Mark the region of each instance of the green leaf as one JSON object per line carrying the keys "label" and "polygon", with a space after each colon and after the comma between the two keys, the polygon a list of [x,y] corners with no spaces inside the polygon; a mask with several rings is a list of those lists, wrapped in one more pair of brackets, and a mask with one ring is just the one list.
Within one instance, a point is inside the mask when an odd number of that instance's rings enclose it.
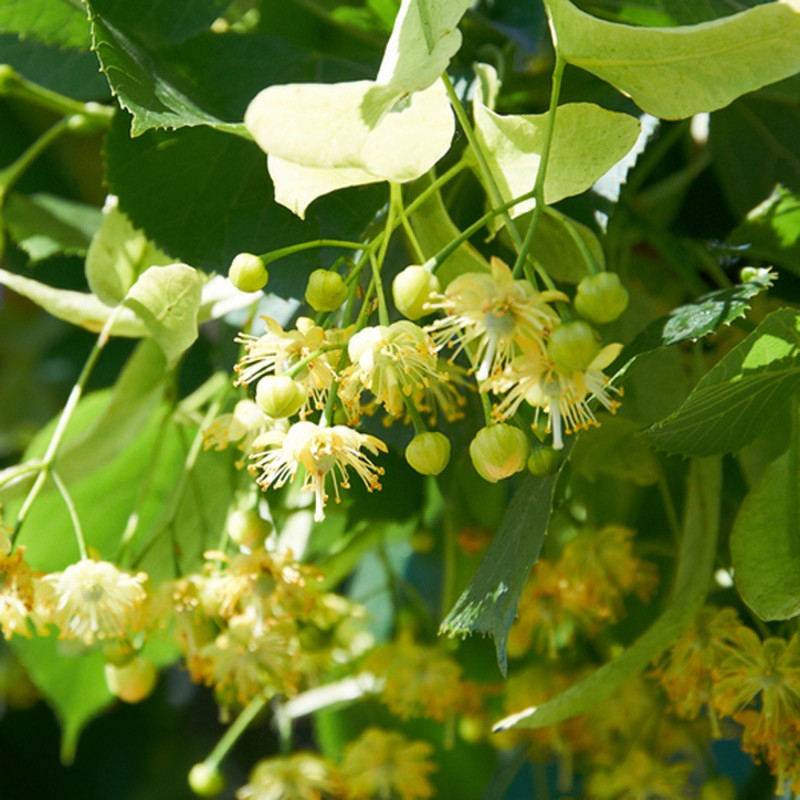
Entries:
{"label": "green leaf", "polygon": [[767,316],[751,334],[724,357],[703,377],[678,409],[642,434],[649,443],[666,451],[686,455],[704,456],[735,451],[754,439],[800,387],[800,313],[785,307]]}
{"label": "green leaf", "polygon": [[719,521],[721,489],[721,463],[718,458],[692,461],[687,482],[687,496],[681,552],[672,599],[667,608],[645,633],[619,655],[562,693],[540,705],[524,709],[505,718],[494,726],[495,732],[515,728],[538,728],[559,723],[590,710],[617,691],[626,681],[642,672],[652,660],[656,659],[690,624],[704,603],[714,565]]}
{"label": "green leaf", "polygon": [[92,293],[107,305],[116,306],[122,301],[141,273],[150,266],[166,266],[174,261],[157,248],[142,232],[135,229],[125,215],[119,211],[117,198],[112,196],[107,199],[103,210],[102,225],[94,237],[88,250],[85,266],[87,280]]}
{"label": "green leaf", "polygon": [[737,215],[743,215],[770,196],[776,185],[782,183],[796,192],[800,192],[800,163],[795,150],[800,131],[800,78],[794,78],[743,98],[711,117],[709,139],[716,174],[729,204]]}
{"label": "green leaf", "polygon": [[184,264],[174,264],[167,266],[151,267],[142,273],[128,292],[123,303],[137,314],[164,352],[168,367],[172,367],[183,353],[198,338],[198,313],[201,301],[202,281],[196,269]]}
{"label": "green leaf", "polygon": [[744,498],[733,526],[730,543],[735,584],[743,600],[762,620],[780,620],[789,619],[800,614],[800,518],[798,514],[798,499],[800,495],[800,471],[798,467],[797,433],[795,433],[789,450],[770,464],[759,481]]}
{"label": "green leaf", "polygon": [[728,289],[717,290],[699,298],[696,302],[678,307],[667,315],[653,322],[646,328],[628,345],[623,350],[616,362],[616,378],[623,376],[639,357],[646,353],[684,341],[696,340],[713,333],[723,326],[745,316],[750,307],[750,300],[771,286],[774,276],[769,270],[760,269],[748,281]]}
{"label": "green leaf", "polygon": [[632,98],[644,111],[665,119],[679,119],[723,108],[739,96],[795,74],[800,70],[800,10],[792,2],[773,2],[718,20],[674,28],[642,28],[603,21],[581,11],[568,0],[546,0],[559,51],[564,60],[601,78]]}
{"label": "green leaf", "polygon": [[[632,116],[610,111],[590,103],[569,103],[558,107],[544,188],[546,203],[553,204],[564,198],[584,192],[631,150],[640,134],[640,122]],[[538,172],[548,121],[548,114],[500,116],[484,104],[485,85],[493,83],[494,68],[480,64],[477,70],[480,78],[475,94],[473,109],[477,138],[485,154],[502,198],[506,202],[533,189]],[[534,201],[530,200],[515,206],[511,216],[517,216],[533,207]]]}
{"label": "green leaf", "polygon": [[0,6],[0,33],[13,33],[22,38],[34,38],[46,44],[88,50],[91,42],[90,32],[86,14],[80,3],[72,0],[5,0]]}
{"label": "green leaf", "polygon": [[[153,130],[135,139],[129,138],[125,114],[118,114],[106,142],[106,160],[111,190],[120,197],[120,208],[138,228],[175,258],[208,271],[226,274],[232,258],[240,252],[264,253],[303,241],[322,238],[358,239],[386,198],[383,190],[352,190],[317,202],[306,224],[272,201],[262,154],[253,144],[206,128],[183,129],[171,134]],[[302,298],[309,272],[320,265],[320,251],[309,251],[271,264],[269,290],[282,296]]]}
{"label": "green leaf", "polygon": [[521,593],[533,565],[538,559],[549,520],[554,489],[559,473],[546,479],[527,475],[514,494],[501,524],[473,578],[441,625],[439,633],[451,636],[478,633],[491,635],[495,642],[498,665],[504,676],[507,670],[506,644],[508,633],[514,618]]}
{"label": "green leaf", "polygon": [[747,218],[731,234],[726,243],[740,255],[750,261],[764,261],[792,271],[796,274],[800,274],[800,195],[778,185],[765,201],[748,213]]}
{"label": "green leaf", "polygon": [[[54,288],[34,280],[0,269],[0,284],[27,298],[41,307],[53,316],[96,333],[100,332],[110,316],[115,310],[103,303],[92,294]],[[111,335],[136,338],[147,335],[147,328],[133,312],[122,308],[117,314],[111,328]]]}
{"label": "green leaf", "polygon": [[85,255],[92,237],[100,226],[101,216],[97,208],[80,202],[42,193],[28,196],[15,193],[9,197],[4,210],[5,221],[9,232],[20,248],[27,253],[32,263],[37,263],[57,255]]}

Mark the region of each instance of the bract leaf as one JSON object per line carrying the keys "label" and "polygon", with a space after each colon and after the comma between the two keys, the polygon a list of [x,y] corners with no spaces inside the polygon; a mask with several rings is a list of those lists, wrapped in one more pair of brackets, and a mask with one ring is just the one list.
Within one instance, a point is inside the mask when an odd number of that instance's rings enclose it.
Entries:
{"label": "bract leaf", "polygon": [[568,0],[546,0],[557,48],[564,60],[601,78],[632,98],[643,110],[664,119],[679,119],[722,108],[741,95],[795,74],[800,70],[800,7],[795,0],[778,0],[718,20],[674,28],[643,28],[600,20],[580,10]]}
{"label": "bract leaf", "polygon": [[797,422],[795,418],[795,430],[791,437],[789,449],[769,465],[760,479],[743,500],[732,529],[730,542],[735,584],[744,601],[763,620],[784,620],[800,615],[800,549],[798,505],[800,498],[800,469],[798,465],[799,448]]}
{"label": "bract leaf", "polygon": [[550,515],[553,494],[558,474],[543,479],[528,474],[514,494],[501,524],[473,578],[441,625],[439,633],[464,636],[473,633],[490,634],[494,639],[499,669],[505,674],[507,669],[506,645],[508,633],[514,618],[521,593],[531,568],[539,556]]}
{"label": "bract leaf", "polygon": [[[577,195],[588,189],[632,148],[639,136],[640,125],[637,119],[628,115],[610,111],[590,103],[570,103],[558,107],[544,189],[546,204],[552,204],[566,197]],[[507,202],[533,189],[537,176],[546,134],[548,114],[500,116],[483,103],[483,91],[479,80],[473,103],[476,133],[503,200]],[[518,216],[533,207],[535,200],[529,200],[514,207],[511,216]],[[491,67],[481,64],[480,71],[493,71]]]}
{"label": "bract leaf", "polygon": [[681,551],[672,601],[655,623],[620,655],[562,693],[540,705],[524,709],[501,720],[494,728],[495,732],[514,728],[538,728],[559,723],[588,711],[610,696],[628,680],[641,672],[671,644],[692,621],[704,603],[715,559],[721,495],[721,465],[719,459],[694,460],[688,478],[687,500]]}
{"label": "bract leaf", "polygon": [[123,303],[135,312],[164,351],[169,367],[173,366],[182,353],[198,338],[198,312],[201,300],[202,281],[196,270],[186,264],[173,264],[168,266],[148,268],[131,288]]}
{"label": "bract leaf", "polygon": [[[368,80],[333,84],[293,84],[269,87],[258,94],[247,109],[244,122],[257,143],[270,157],[268,164],[276,189],[276,200],[287,207],[303,209],[314,199],[337,188],[385,180],[403,182],[416,179],[429,170],[448,151],[455,128],[454,118],[443,84],[439,81],[427,89],[402,99],[400,91],[388,90],[389,112],[364,115],[364,104],[376,84]],[[293,172],[278,162],[276,171],[274,157],[308,169]],[[301,179],[300,190],[295,197],[294,180]]]}
{"label": "bract leaf", "polygon": [[[54,288],[40,282],[0,269],[0,284],[31,300],[52,315],[67,322],[77,325],[95,333],[100,332],[114,309],[103,303],[92,294]],[[135,338],[147,336],[147,329],[140,319],[131,311],[122,308],[117,313],[111,329],[111,335]]]}
{"label": "bract leaf", "polygon": [[734,348],[703,377],[678,409],[642,434],[650,444],[673,453],[702,456],[735,451],[752,441],[800,387],[800,315],[796,310],[785,308],[774,312],[764,319],[746,339]]}
{"label": "bract leaf", "polygon": [[115,306],[122,301],[140,273],[147,267],[171,264],[175,261],[150,242],[142,232],[135,229],[125,215],[119,211],[117,197],[109,196],[103,209],[103,221],[100,229],[92,240],[88,250],[85,267],[86,275],[91,291],[105,304]]}

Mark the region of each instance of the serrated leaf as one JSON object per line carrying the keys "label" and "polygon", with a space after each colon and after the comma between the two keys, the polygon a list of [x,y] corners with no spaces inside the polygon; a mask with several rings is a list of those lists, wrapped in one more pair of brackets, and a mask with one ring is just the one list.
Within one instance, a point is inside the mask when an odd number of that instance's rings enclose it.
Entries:
{"label": "serrated leaf", "polygon": [[72,0],[5,0],[0,6],[0,33],[12,33],[24,39],[30,37],[50,45],[88,50],[91,42],[89,26],[86,13],[80,3]]}
{"label": "serrated leaf", "polygon": [[166,357],[168,367],[172,367],[198,336],[198,316],[202,291],[202,280],[195,269],[185,264],[173,264],[168,266],[150,267],[140,275],[125,297],[123,304],[134,311],[163,350]]}
{"label": "serrated leaf", "polygon": [[[609,111],[591,103],[569,103],[558,107],[544,188],[545,200],[548,205],[585,191],[630,151],[640,134],[640,122],[630,115]],[[548,114],[503,116],[491,110],[484,102],[484,84],[491,85],[493,68],[479,64],[478,73],[482,78],[477,84],[473,106],[476,136],[484,152],[503,201],[507,202],[533,189],[539,168],[548,122]],[[535,201],[530,200],[513,207],[512,216],[517,216],[532,208]]]}
{"label": "serrated leaf", "polygon": [[141,273],[148,267],[169,265],[175,261],[150,242],[142,232],[134,228],[125,215],[119,211],[117,197],[108,197],[102,213],[102,225],[90,243],[85,264],[85,271],[90,290],[103,302],[111,306],[116,306],[122,301]]}
{"label": "serrated leaf", "polygon": [[42,193],[28,196],[16,193],[9,197],[4,209],[4,215],[9,233],[19,247],[27,253],[33,264],[57,255],[84,255],[93,236],[100,226],[101,216],[98,208],[80,202]]}
{"label": "serrated leaf", "polygon": [[[77,325],[95,333],[99,333],[115,309],[103,303],[92,294],[54,288],[34,280],[0,269],[0,284],[31,300],[52,315],[67,322]],[[111,335],[136,338],[147,335],[147,329],[141,320],[129,309],[118,310],[111,328]]]}
{"label": "serrated leaf", "polygon": [[665,419],[657,423],[642,434],[649,443],[666,451],[685,455],[704,456],[735,451],[752,441],[800,387],[800,313],[786,307],[772,313],[742,342],[734,348],[702,378],[683,404]]}
{"label": "serrated leaf", "polygon": [[567,0],[546,0],[559,52],[566,62],[592,73],[629,95],[644,111],[665,119],[678,119],[723,108],[739,96],[793,75],[800,70],[800,8],[791,0],[781,0],[744,11],[722,19],[675,28],[643,28],[604,21],[583,12]]}
{"label": "serrated leaf", "polygon": [[686,341],[696,340],[708,335],[744,316],[750,308],[750,300],[770,287],[774,277],[767,269],[759,270],[750,280],[728,289],[717,290],[699,298],[696,302],[680,306],[665,316],[648,325],[622,352],[616,363],[616,379],[620,378],[640,356],[657,349]]}
{"label": "serrated leaf", "polygon": [[618,690],[626,681],[640,673],[670,645],[690,624],[704,603],[714,564],[719,523],[721,488],[721,464],[719,458],[692,462],[687,481],[687,497],[681,551],[672,599],[668,607],[650,628],[622,653],[562,693],[538,706],[526,708],[505,718],[494,726],[495,732],[515,728],[539,728],[559,723],[588,711]]}
{"label": "serrated leaf", "polygon": [[531,568],[538,558],[549,521],[553,495],[558,474],[545,479],[527,475],[514,494],[501,524],[473,578],[441,625],[439,633],[451,636],[463,636],[475,633],[488,634],[494,639],[499,669],[505,676],[507,669],[506,643],[509,630],[516,614],[518,602]]}
{"label": "serrated leaf", "polygon": [[780,620],[789,619],[800,614],[800,519],[798,515],[798,499],[800,495],[800,472],[798,468],[797,434],[795,433],[789,450],[770,464],[757,484],[751,489],[742,502],[731,532],[730,544],[735,584],[743,600],[762,620]]}

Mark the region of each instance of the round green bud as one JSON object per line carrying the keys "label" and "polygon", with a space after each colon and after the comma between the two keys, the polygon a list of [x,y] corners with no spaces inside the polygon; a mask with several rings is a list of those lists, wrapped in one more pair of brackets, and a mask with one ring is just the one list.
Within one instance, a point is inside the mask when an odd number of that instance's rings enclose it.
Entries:
{"label": "round green bud", "polygon": [[227,531],[231,540],[240,547],[245,547],[252,551],[262,546],[272,531],[271,523],[261,518],[255,509],[235,510],[229,516],[227,522]]}
{"label": "round green bud", "polygon": [[260,379],[256,387],[256,403],[263,412],[273,419],[281,419],[289,417],[297,413],[303,406],[307,398],[306,389],[299,383],[286,375],[271,375]]}
{"label": "round green bud", "polygon": [[629,295],[616,273],[601,272],[596,274],[585,277],[578,285],[574,304],[576,309],[584,318],[597,323],[606,323],[617,319],[627,308],[629,300]]}
{"label": "round green bud", "polygon": [[517,427],[506,424],[500,424],[480,429],[468,447],[473,465],[480,476],[491,483],[495,483],[516,473],[525,468],[529,448],[526,434]]}
{"label": "round green bud", "polygon": [[557,366],[569,370],[586,370],[600,351],[601,347],[600,338],[594,329],[587,323],[583,321],[574,321],[556,327],[551,334],[548,344],[548,353]]}
{"label": "round green bud", "polygon": [[320,312],[333,311],[339,308],[348,296],[348,290],[346,284],[338,273],[323,269],[319,269],[312,272],[308,281],[305,296],[307,303],[315,310]]}
{"label": "round green bud", "polygon": [[138,703],[148,697],[152,692],[157,680],[157,670],[150,660],[142,656],[137,656],[121,666],[111,663],[106,663],[104,668],[106,684],[111,693],[126,703]]}
{"label": "round green bud", "polygon": [[700,795],[701,800],[735,800],[737,793],[735,784],[731,779],[725,776],[715,776],[705,781],[702,785]]}
{"label": "round green bud", "polygon": [[533,450],[530,455],[527,462],[527,467],[530,473],[538,477],[546,477],[555,474],[560,466],[563,459],[561,451],[554,450],[552,447],[542,446]]}
{"label": "round green bud", "polygon": [[188,783],[193,792],[200,797],[213,797],[219,794],[224,787],[224,779],[218,768],[209,766],[205,762],[201,762],[194,765],[191,769],[188,776]]}
{"label": "round green bud", "polygon": [[256,292],[262,290],[268,282],[268,273],[262,259],[252,253],[239,253],[232,261],[228,273],[229,279],[236,289],[245,292]]}
{"label": "round green bud", "polygon": [[424,308],[431,294],[439,292],[440,288],[439,282],[435,275],[422,266],[413,265],[407,267],[396,276],[393,282],[392,289],[395,306],[407,319],[416,320],[428,315],[431,310]]}
{"label": "round green bud", "polygon": [[16,74],[12,66],[8,64],[0,64],[0,95],[4,94],[9,91],[16,78]]}
{"label": "round green bud", "polygon": [[414,470],[423,475],[439,475],[447,466],[450,459],[451,446],[448,438],[440,432],[425,432],[414,437],[405,450],[405,459]]}

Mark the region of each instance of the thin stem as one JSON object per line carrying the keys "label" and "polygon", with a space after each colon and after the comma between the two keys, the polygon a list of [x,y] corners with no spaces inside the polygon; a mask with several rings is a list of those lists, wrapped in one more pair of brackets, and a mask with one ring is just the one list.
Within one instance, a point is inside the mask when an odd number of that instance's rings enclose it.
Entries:
{"label": "thin stem", "polygon": [[268,697],[265,693],[256,696],[246,707],[226,731],[212,751],[203,763],[212,771],[216,770],[238,740],[268,703]]}
{"label": "thin stem", "polygon": [[[449,76],[445,73],[442,78],[456,116],[478,164],[490,202],[493,207],[499,207],[503,205],[503,200],[493,175],[462,104],[456,93]],[[504,221],[515,246],[519,250],[522,245],[522,240],[516,227],[507,210],[502,211]]]}
{"label": "thin stem", "polygon": [[427,432],[427,427],[412,399],[401,392],[403,400],[412,422],[414,429],[415,435],[419,435]]}
{"label": "thin stem", "polygon": [[381,275],[381,271],[379,266],[378,261],[374,256],[370,258],[371,263],[375,288],[378,304],[379,323],[384,326],[389,326],[389,319],[388,312]]}
{"label": "thin stem", "polygon": [[63,499],[68,511],[75,533],[78,547],[81,559],[84,560],[88,558],[88,553],[84,535],[74,502],[66,486],[63,482],[56,470],[51,470],[50,475]]}
{"label": "thin stem", "polygon": [[557,111],[565,63],[556,48],[556,56],[552,80],[550,102],[543,146],[534,187],[534,195],[536,202],[525,238],[518,250],[518,255],[513,270],[515,276],[521,275],[523,267],[528,255],[538,223],[545,206],[545,183],[548,165],[551,151]]}
{"label": "thin stem", "polygon": [[416,263],[421,264],[425,261],[425,257],[421,247],[414,231],[405,212],[401,185],[394,183],[390,183],[391,201],[395,207],[402,226],[411,247],[414,252]]}
{"label": "thin stem", "polygon": [[15,543],[25,519],[42,488],[55,460],[67,429],[84,389],[102,350],[106,345],[115,320],[123,306],[118,306],[110,314],[97,338],[80,374],[71,391],[41,462],[41,469],[19,512],[11,537],[12,546]]}
{"label": "thin stem", "polygon": [[345,249],[360,250],[366,249],[367,245],[360,243],[345,240],[325,239],[317,239],[289,246],[268,252],[259,256],[262,261],[266,265],[285,257],[305,250],[316,249],[323,247],[336,247]]}

